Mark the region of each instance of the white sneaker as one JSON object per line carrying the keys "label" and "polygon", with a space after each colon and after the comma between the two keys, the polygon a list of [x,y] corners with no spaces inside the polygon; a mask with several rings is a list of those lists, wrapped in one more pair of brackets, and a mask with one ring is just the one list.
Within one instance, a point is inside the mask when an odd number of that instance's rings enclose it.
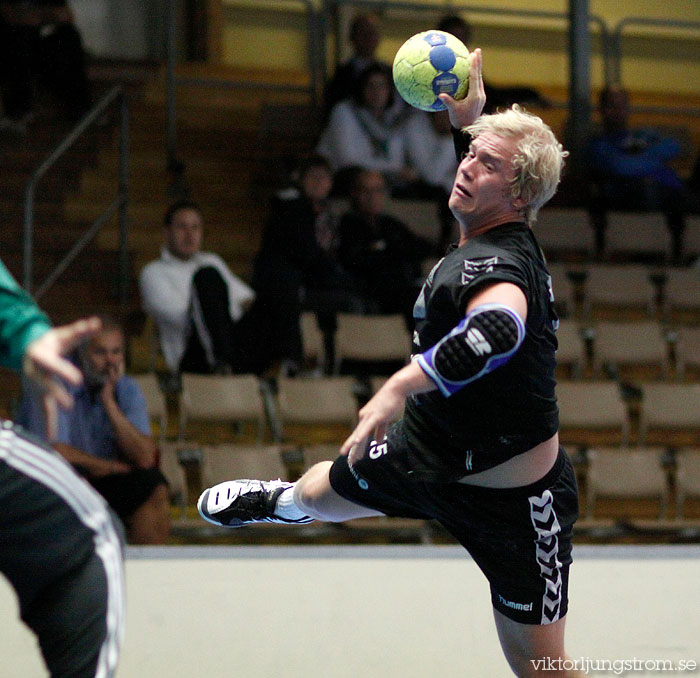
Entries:
{"label": "white sneaker", "polygon": [[290,524],[306,524],[314,521],[310,517],[294,520],[286,519],[274,514],[277,501],[284,490],[293,486],[292,483],[279,480],[266,481],[242,479],[223,482],[205,490],[198,500],[197,507],[201,516],[210,523],[232,528],[258,522]]}

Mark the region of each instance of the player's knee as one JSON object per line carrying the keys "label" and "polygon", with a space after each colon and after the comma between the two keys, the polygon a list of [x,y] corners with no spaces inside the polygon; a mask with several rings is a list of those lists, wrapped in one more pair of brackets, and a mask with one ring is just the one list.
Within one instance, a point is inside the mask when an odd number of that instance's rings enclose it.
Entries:
{"label": "player's knee", "polygon": [[332,491],[329,480],[329,470],[332,465],[331,461],[325,461],[317,464],[307,471],[301,479],[296,483],[294,491],[294,501],[296,505],[310,516],[316,519],[322,520],[325,518],[323,510],[328,493]]}

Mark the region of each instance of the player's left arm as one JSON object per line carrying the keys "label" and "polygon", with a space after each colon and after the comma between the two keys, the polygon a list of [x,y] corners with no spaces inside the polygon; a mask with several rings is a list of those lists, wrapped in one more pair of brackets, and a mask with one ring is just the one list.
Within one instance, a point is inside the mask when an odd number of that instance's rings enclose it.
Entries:
{"label": "player's left arm", "polygon": [[[341,454],[348,455],[351,463],[363,458],[369,439],[381,440],[386,434],[388,426],[400,412],[406,398],[410,395],[429,391],[439,388],[444,395],[449,396],[470,382],[505,364],[518,349],[524,338],[527,313],[527,298],[519,286],[506,282],[497,282],[482,289],[471,298],[467,306],[465,318],[455,329],[433,347],[393,375],[358,413],[358,425],[340,449]],[[447,357],[458,374],[446,375],[462,377],[455,380],[448,378],[440,371],[443,356],[438,352],[441,343],[444,350],[453,353]],[[470,329],[479,332],[478,336],[472,335],[474,351],[465,340]],[[456,337],[454,343],[464,344],[469,354],[446,344]],[[487,343],[490,351],[484,350]],[[436,366],[435,353],[438,353]]]}
{"label": "player's left arm", "polygon": [[509,282],[497,282],[481,290],[472,297],[467,306],[465,318],[450,332],[432,347],[416,357],[416,361],[444,395],[448,397],[472,382],[503,366],[517,351],[525,338],[525,320],[527,316],[527,298],[519,286]]}

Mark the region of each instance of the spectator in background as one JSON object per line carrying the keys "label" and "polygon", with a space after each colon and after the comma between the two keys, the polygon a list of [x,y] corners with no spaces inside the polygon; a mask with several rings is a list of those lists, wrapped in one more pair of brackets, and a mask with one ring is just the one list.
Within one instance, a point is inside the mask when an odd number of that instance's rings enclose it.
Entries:
{"label": "spectator in background", "polygon": [[355,172],[351,190],[351,209],[341,218],[339,256],[342,266],[353,276],[369,310],[378,313],[402,313],[406,319],[408,326],[412,328],[412,309],[421,283],[422,263],[424,259],[434,255],[433,245],[410,231],[408,227],[384,212],[387,193],[386,183],[381,173],[375,170],[359,170]]}
{"label": "spectator in background", "polygon": [[91,107],[91,95],[85,67],[85,58],[81,37],[74,25],[72,13],[65,0],[0,0],[0,83],[4,112],[4,116],[0,121],[0,128],[23,133],[33,116],[34,100],[33,91],[36,79],[56,96],[66,117],[72,121],[78,120]]}
{"label": "spectator in background", "polygon": [[404,124],[403,131],[408,162],[417,175],[417,180],[409,184],[399,197],[416,198],[433,200],[437,203],[441,224],[440,246],[444,249],[450,242],[456,232],[456,223],[447,203],[454,181],[458,165],[448,111],[427,112],[414,109]]}
{"label": "spectator in background", "polygon": [[378,46],[381,38],[380,19],[376,13],[363,13],[354,17],[349,30],[349,41],[352,46],[353,54],[348,60],[338,66],[332,78],[326,85],[324,93],[324,100],[327,113],[340,101],[349,97],[354,90],[360,75],[369,65],[382,64],[387,68],[389,64],[384,64],[375,55]]}
{"label": "spectator in background", "polygon": [[589,163],[591,179],[591,193],[590,208],[596,232],[596,245],[599,255],[604,251],[605,230],[607,225],[606,212],[611,209],[628,210],[662,210],[665,214],[667,223],[672,239],[672,254],[674,261],[680,261],[682,254],[682,242],[685,225],[685,186],[669,164],[680,152],[680,144],[674,139],[661,136],[656,130],[630,127],[629,122],[630,107],[628,93],[620,87],[613,86],[602,89],[599,98],[599,111],[601,119],[602,131],[589,142]]}
{"label": "spectator in background", "polygon": [[167,211],[164,220],[164,233],[165,243],[159,259],[146,265],[140,275],[140,289],[144,310],[153,317],[159,336],[165,362],[172,373],[186,372],[201,373],[242,373],[259,371],[255,312],[252,308],[255,295],[252,289],[232,273],[221,257],[213,253],[201,251],[203,232],[203,216],[200,208],[194,201],[185,200],[174,203]]}
{"label": "spectator in background", "polygon": [[688,177],[687,185],[689,202],[688,207],[688,211],[696,214],[700,214],[700,155],[698,155],[695,162],[689,178]]}
{"label": "spectator in background", "polygon": [[[551,107],[551,102],[534,89],[526,87],[495,87],[484,81],[484,88],[487,102],[483,113],[492,113],[500,109],[508,108],[517,103],[525,106],[532,105],[543,107]],[[438,22],[438,29],[450,33],[459,39],[469,48],[471,40],[471,27],[460,15],[446,15]]]}
{"label": "spectator in background", "polygon": [[[158,544],[167,542],[170,526],[168,491],[165,478],[157,467],[157,447],[151,435],[149,418],[144,397],[136,382],[124,374],[124,336],[121,326],[112,318],[102,317],[102,329],[80,346],[77,353],[77,363],[84,375],[84,384],[68,388],[74,402],[71,410],[59,412],[56,439],[48,441],[106,500],[125,525],[129,542],[139,544]],[[46,432],[40,403],[28,392],[21,403],[18,422],[32,433],[46,439]]]}
{"label": "spectator in background", "polygon": [[337,258],[339,242],[338,218],[327,201],[333,184],[333,174],[327,161],[322,156],[313,156],[301,163],[294,186],[281,192],[274,198],[269,219],[264,231],[260,250],[256,258],[253,279],[253,284],[261,311],[267,319],[270,340],[269,355],[271,360],[280,362],[285,373],[293,374],[302,366],[303,352],[299,321],[302,310],[314,310],[325,341],[326,371],[333,366],[333,337],[336,327],[335,312],[362,312],[361,302],[353,292],[352,280],[342,269]]}
{"label": "spectator in background", "polygon": [[390,68],[375,63],[366,68],[359,77],[351,98],[339,102],[334,107],[327,125],[323,131],[315,151],[327,159],[336,175],[338,193],[346,193],[348,173],[351,168],[360,167],[381,172],[391,187],[399,186],[413,179],[415,175],[406,164],[404,138],[400,128],[401,116],[396,113],[393,105],[395,90]]}

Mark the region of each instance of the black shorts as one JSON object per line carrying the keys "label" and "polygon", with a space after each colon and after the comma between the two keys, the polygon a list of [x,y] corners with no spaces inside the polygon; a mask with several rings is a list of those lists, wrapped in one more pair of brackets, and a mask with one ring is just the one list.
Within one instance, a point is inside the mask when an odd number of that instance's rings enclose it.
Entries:
{"label": "black shorts", "polygon": [[493,606],[507,617],[517,622],[531,624],[549,624],[563,617],[568,610],[568,577],[572,548],[572,527],[578,515],[578,497],[574,472],[567,454],[562,447],[552,469],[540,480],[530,485],[512,489],[496,489],[477,487],[460,483],[428,483],[412,478],[408,465],[405,440],[394,430],[390,445],[372,443],[364,458],[351,467],[343,455],[335,461],[330,471],[330,485],[341,496],[355,503],[380,511],[389,516],[436,520],[448,530],[468,551],[489,581]]}
{"label": "black shorts", "polygon": [[98,491],[117,515],[123,520],[127,519],[150,498],[156,488],[160,485],[167,485],[167,480],[160,470],[156,468],[148,469],[134,469],[124,473],[116,473],[97,478],[87,478],[92,486]]}

